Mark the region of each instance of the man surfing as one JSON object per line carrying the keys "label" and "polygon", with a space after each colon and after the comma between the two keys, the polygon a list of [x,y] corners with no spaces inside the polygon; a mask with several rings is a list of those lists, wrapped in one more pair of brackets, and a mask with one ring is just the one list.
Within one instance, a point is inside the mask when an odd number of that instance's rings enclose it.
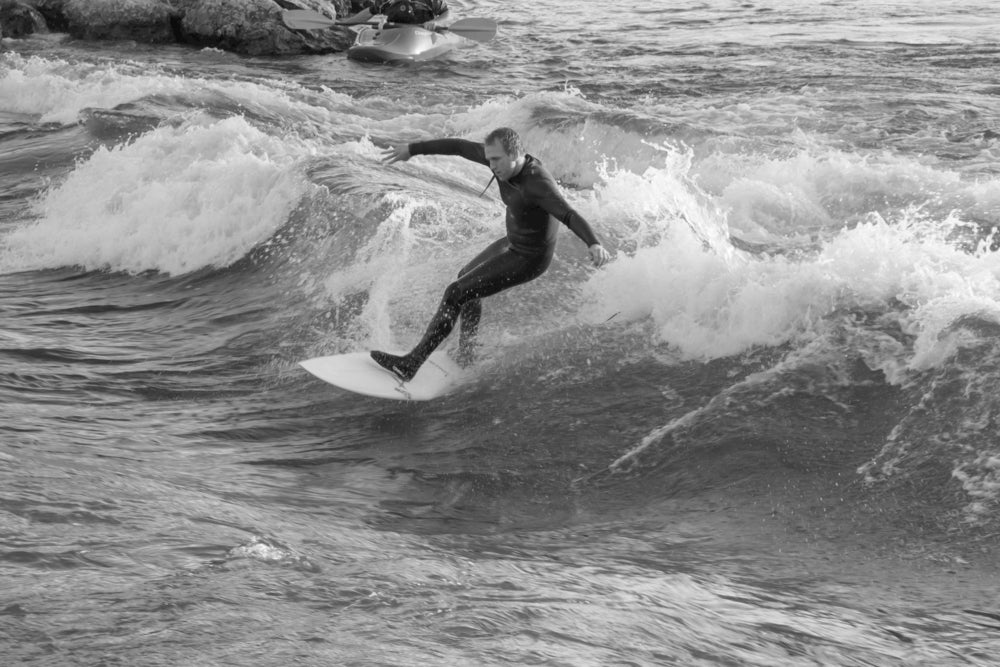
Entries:
{"label": "man surfing", "polygon": [[506,235],[491,244],[460,270],[456,280],[446,288],[439,307],[420,342],[407,355],[399,356],[372,350],[371,358],[405,382],[412,379],[426,359],[450,334],[457,320],[461,318],[458,362],[465,366],[473,361],[475,339],[482,312],[481,299],[536,278],[546,271],[554,255],[559,223],[564,224],[587,245],[593,265],[600,267],[611,259],[586,220],[567,204],[554,180],[538,159],[526,153],[519,135],[511,128],[498,128],[489,133],[483,143],[451,138],[404,144],[385,149],[383,157],[387,164],[408,160],[415,155],[456,155],[490,167],[498,184],[502,201],[506,206]]}

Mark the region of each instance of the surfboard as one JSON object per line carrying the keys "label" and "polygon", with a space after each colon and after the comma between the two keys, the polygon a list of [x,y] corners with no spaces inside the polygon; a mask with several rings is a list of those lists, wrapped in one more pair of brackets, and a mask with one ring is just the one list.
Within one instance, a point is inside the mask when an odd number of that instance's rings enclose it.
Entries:
{"label": "surfboard", "polygon": [[427,401],[444,395],[456,387],[464,373],[462,368],[443,352],[435,352],[424,364],[412,380],[404,382],[372,360],[368,352],[358,352],[307,359],[298,363],[306,370],[323,381],[343,389],[365,395],[381,398],[409,401]]}

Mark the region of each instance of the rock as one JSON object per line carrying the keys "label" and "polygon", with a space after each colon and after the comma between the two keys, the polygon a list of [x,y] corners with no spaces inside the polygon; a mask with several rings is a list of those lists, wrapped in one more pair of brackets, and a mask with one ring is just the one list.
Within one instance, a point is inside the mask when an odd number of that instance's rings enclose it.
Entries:
{"label": "rock", "polygon": [[[281,19],[283,8],[271,0],[201,0],[189,4],[184,10],[180,25],[181,39],[188,43],[219,48],[247,55],[282,55],[302,53],[327,53],[346,49],[353,42],[353,34],[345,28],[333,28],[321,31],[293,31],[284,26]],[[303,2],[296,5],[326,6],[327,12],[336,16],[336,10],[328,3],[313,3]]]}
{"label": "rock", "polygon": [[142,43],[167,43],[175,41],[171,21],[174,16],[173,8],[162,0],[66,0],[64,11],[71,36],[79,39],[94,40],[132,40]]}
{"label": "rock", "polygon": [[310,9],[331,18],[351,15],[351,0],[0,0],[0,25],[13,24],[13,20],[3,13],[3,7],[24,7],[43,20],[25,28],[25,34],[40,32],[46,23],[51,30],[66,32],[78,39],[95,40],[130,40],[142,43],[160,43],[179,42],[205,47],[214,47],[248,55],[281,55],[326,53],[344,50],[353,43],[354,35],[348,28],[334,27],[324,30],[292,31],[283,24],[281,16],[284,9]]}
{"label": "rock", "polygon": [[44,18],[49,30],[57,32],[68,32],[68,24],[64,12],[64,7],[66,0],[21,0],[23,4],[30,6],[41,14]]}
{"label": "rock", "polygon": [[17,0],[0,0],[0,37],[13,38],[22,38],[31,34],[48,32],[48,28],[45,20],[41,13],[34,8]]}

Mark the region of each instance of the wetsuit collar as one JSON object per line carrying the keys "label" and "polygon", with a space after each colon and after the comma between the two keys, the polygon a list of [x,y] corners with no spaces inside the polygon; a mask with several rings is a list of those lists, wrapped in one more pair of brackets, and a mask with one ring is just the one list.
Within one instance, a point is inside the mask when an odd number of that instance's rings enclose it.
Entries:
{"label": "wetsuit collar", "polygon": [[534,159],[531,155],[525,154],[520,166],[511,176],[507,181],[511,182],[518,178],[523,172],[529,161]]}

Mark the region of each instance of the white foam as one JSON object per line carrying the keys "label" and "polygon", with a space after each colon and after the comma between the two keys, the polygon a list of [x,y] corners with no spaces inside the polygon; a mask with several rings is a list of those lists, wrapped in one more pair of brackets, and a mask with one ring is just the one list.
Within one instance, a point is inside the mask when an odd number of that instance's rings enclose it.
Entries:
{"label": "white foam", "polygon": [[965,508],[966,521],[974,524],[991,519],[997,500],[1000,496],[1000,456],[994,453],[979,453],[976,458],[961,465],[953,471],[953,476],[960,481],[967,494],[973,499]]}
{"label": "white foam", "polygon": [[25,57],[12,53],[2,55],[0,71],[0,110],[37,116],[40,122],[70,124],[77,122],[81,111],[86,108],[110,108],[151,94],[179,92],[192,85],[188,79],[127,74],[123,66],[91,65],[37,57]]}
{"label": "white foam", "polygon": [[286,139],[268,136],[237,116],[222,121],[195,118],[179,127],[160,127],[129,143],[97,151],[78,165],[61,184],[47,191],[36,204],[37,221],[17,229],[4,238],[0,263],[7,271],[79,266],[92,270],[139,272],[151,270],[176,275],[204,268],[228,266],[275,232],[285,221],[307,185],[294,166],[305,149]]}
{"label": "white foam", "polygon": [[[616,197],[606,210],[626,218],[622,223],[640,237],[637,251],[619,257],[610,267],[594,276],[587,284],[589,311],[595,321],[617,311],[626,319],[653,318],[661,339],[689,358],[709,359],[738,354],[758,345],[776,346],[823,329],[834,310],[898,310],[894,302],[906,306],[897,312],[904,330],[917,337],[913,354],[903,365],[914,371],[942,362],[954,348],[940,335],[957,317],[972,314],[1000,319],[1000,260],[994,252],[971,253],[958,248],[946,238],[960,223],[955,220],[927,220],[917,210],[893,224],[871,215],[866,222],[843,229],[808,252],[753,256],[734,251],[724,253],[701,242],[697,229],[726,229],[723,213],[698,207],[696,198],[677,197],[681,181],[657,191],[651,184],[666,182],[664,174],[653,171],[644,176],[647,188],[632,175],[613,176],[612,181],[624,179],[633,195],[629,206]],[[688,218],[702,221],[698,228],[686,223]]]}

